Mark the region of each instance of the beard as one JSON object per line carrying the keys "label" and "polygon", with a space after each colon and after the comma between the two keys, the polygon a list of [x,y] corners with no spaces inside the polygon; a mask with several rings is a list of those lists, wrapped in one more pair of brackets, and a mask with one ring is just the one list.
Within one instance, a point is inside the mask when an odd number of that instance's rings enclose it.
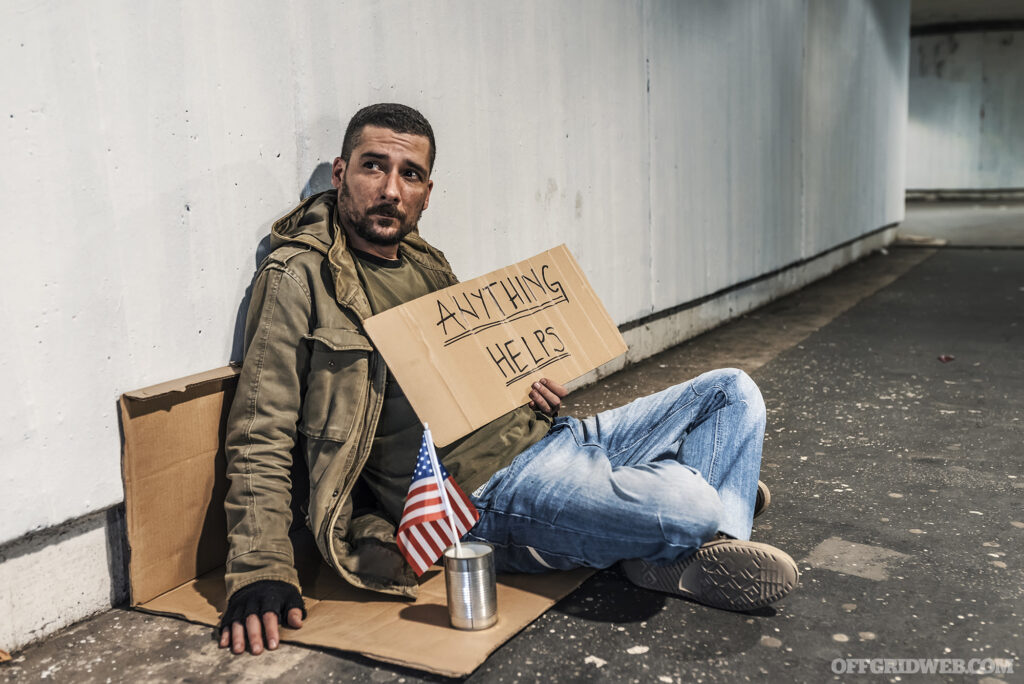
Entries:
{"label": "beard", "polygon": [[[343,221],[361,238],[372,244],[390,246],[400,243],[404,237],[417,228],[419,211],[410,219],[407,215],[392,204],[386,203],[375,205],[362,214],[352,206],[352,197],[347,185],[347,178],[343,175],[339,196],[339,207]],[[373,216],[390,217],[398,224],[387,227],[378,226],[374,221]]]}

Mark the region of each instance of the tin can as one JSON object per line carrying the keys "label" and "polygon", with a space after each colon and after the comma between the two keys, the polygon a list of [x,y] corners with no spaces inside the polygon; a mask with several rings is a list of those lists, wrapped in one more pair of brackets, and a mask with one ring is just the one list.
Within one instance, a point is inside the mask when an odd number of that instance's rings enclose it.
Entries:
{"label": "tin can", "polygon": [[461,544],[461,556],[453,545],[443,553],[449,616],[452,627],[465,630],[481,630],[493,626],[497,620],[496,579],[493,548],[488,544],[480,542],[466,542]]}

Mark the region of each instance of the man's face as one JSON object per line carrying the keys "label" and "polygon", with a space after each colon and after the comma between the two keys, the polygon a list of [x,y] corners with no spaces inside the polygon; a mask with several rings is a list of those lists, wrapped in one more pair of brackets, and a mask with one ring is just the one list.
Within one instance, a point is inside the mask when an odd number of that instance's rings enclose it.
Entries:
{"label": "man's face", "polygon": [[394,132],[390,129],[368,125],[363,128],[347,163],[339,157],[333,161],[332,183],[338,190],[338,204],[345,230],[372,245],[393,246],[416,227],[421,213],[427,208],[433,183],[429,178],[429,140],[424,136]]}

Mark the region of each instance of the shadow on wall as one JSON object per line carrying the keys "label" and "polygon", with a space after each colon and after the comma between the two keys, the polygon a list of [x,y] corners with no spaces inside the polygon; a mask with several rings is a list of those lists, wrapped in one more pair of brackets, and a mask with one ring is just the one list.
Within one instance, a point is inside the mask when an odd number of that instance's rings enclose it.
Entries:
{"label": "shadow on wall", "polygon": [[314,169],[307,182],[300,194],[300,199],[304,200],[308,197],[331,188],[332,164],[326,162],[322,162]]}
{"label": "shadow on wall", "polygon": [[[232,362],[241,362],[244,351],[244,344],[245,324],[252,293],[252,283],[259,271],[260,265],[271,252],[271,242],[270,235],[266,235],[260,240],[255,249],[254,272],[242,298],[237,311],[231,352],[229,357]],[[323,161],[315,167],[304,186],[300,192],[299,199],[304,200],[313,195],[331,188],[332,164]]]}
{"label": "shadow on wall", "polygon": [[[106,546],[108,565],[110,572],[110,605],[114,607],[127,605],[130,599],[129,560],[129,555],[125,514],[125,504],[121,503],[105,511]],[[121,420],[120,410],[118,410],[119,424]],[[121,439],[123,445],[123,431]]]}
{"label": "shadow on wall", "polygon": [[910,28],[910,2],[892,2],[888,0],[874,0],[868,3],[867,8],[874,23],[873,29],[884,48],[889,68],[894,77],[896,82],[907,77],[909,42],[904,39]]}

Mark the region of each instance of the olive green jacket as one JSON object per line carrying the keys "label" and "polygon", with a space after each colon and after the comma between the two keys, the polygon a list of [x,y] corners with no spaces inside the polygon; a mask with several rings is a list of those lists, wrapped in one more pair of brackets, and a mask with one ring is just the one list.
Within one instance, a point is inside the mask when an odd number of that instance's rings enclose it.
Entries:
{"label": "olive green jacket", "polygon": [[[299,587],[290,538],[292,484],[290,474],[293,453],[305,456],[310,481],[307,523],[325,560],[347,581],[358,587],[411,597],[417,593],[416,577],[395,546],[393,524],[378,513],[353,517],[352,489],[368,457],[383,403],[387,367],[363,330],[362,321],[372,313],[335,214],[336,192],[332,190],[310,197],[272,226],[272,252],[262,264],[255,279],[246,323],[244,361],[226,430],[227,473],[230,484],[225,504],[229,547],[226,571],[227,596],[258,580],[281,580]],[[425,242],[414,230],[399,245],[402,256],[422,264],[438,289],[458,282],[443,254]]]}

